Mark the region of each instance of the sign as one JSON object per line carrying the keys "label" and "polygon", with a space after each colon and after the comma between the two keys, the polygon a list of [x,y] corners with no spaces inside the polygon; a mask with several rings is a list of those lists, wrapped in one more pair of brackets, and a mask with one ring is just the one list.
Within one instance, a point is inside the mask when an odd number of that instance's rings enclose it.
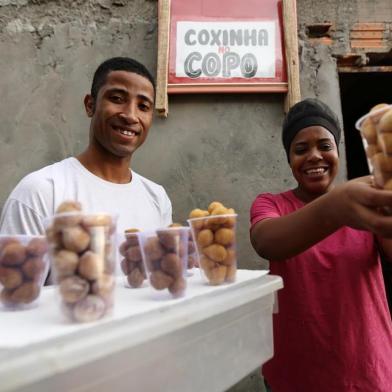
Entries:
{"label": "sign", "polygon": [[225,79],[234,77],[247,79],[256,78],[275,78],[275,22],[229,22],[177,22],[177,29],[175,77],[188,77],[193,79],[202,78],[218,78]]}

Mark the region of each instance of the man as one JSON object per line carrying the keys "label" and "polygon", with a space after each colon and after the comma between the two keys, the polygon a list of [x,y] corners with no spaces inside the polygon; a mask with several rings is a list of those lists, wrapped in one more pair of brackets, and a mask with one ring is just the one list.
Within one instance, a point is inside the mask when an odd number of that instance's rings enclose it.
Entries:
{"label": "man", "polygon": [[130,227],[146,230],[169,225],[172,221],[172,210],[171,203],[163,187],[154,183],[131,170],[130,166],[133,153],[144,143],[152,123],[155,92],[155,85],[153,77],[143,65],[130,58],[116,57],[103,62],[95,72],[90,95],[86,95],[84,103],[87,116],[91,118],[89,142],[86,150],[76,157],[71,157],[36,171],[23,178],[10,195],[3,208],[0,223],[0,232],[10,234],[44,234],[44,220],[52,216],[59,204],[66,200],[80,201],[85,212],[104,212],[118,214],[117,227],[119,233]]}

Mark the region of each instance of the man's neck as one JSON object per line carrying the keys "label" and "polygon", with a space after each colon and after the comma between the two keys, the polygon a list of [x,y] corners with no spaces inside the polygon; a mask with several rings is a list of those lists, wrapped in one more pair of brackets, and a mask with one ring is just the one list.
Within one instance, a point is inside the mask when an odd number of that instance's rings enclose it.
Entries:
{"label": "man's neck", "polygon": [[129,183],[132,179],[132,175],[130,169],[130,157],[124,158],[120,158],[104,153],[102,154],[89,148],[75,158],[89,171],[95,175],[107,181],[120,184],[124,184]]}

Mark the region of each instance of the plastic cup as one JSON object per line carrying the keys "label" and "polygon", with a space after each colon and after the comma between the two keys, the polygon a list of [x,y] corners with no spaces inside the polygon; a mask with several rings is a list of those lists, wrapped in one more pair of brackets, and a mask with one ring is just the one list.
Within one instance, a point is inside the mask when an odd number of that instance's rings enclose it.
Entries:
{"label": "plastic cup", "polygon": [[143,259],[140,246],[137,232],[125,232],[124,235],[124,240],[121,244],[119,248],[119,252],[122,257],[120,264],[121,270],[124,276],[124,283],[125,287],[132,288],[139,288],[144,286],[144,282],[147,277],[143,262]]}
{"label": "plastic cup", "polygon": [[237,214],[228,214],[224,215],[212,215],[205,217],[189,219],[188,221],[191,228],[197,251],[198,258],[198,262],[203,279],[211,285],[219,285],[234,282],[236,278],[237,265],[236,246],[236,230]]}
{"label": "plastic cup", "polygon": [[376,107],[357,121],[355,126],[360,131],[367,158],[369,169],[374,177],[375,185],[380,188],[392,190],[392,105],[385,104],[384,106]]}
{"label": "plastic cup", "polygon": [[116,217],[108,214],[87,214],[80,212],[56,214],[47,225],[47,236],[50,247],[51,264],[58,295],[61,310],[67,319],[73,322],[88,322],[100,319],[112,311],[114,303],[114,297],[115,281],[114,277],[116,248],[115,237]]}
{"label": "plastic cup", "polygon": [[172,227],[174,228],[159,229],[155,231],[143,232],[138,233],[144,265],[151,285],[154,289],[160,292],[165,296],[169,292],[171,297],[180,297],[185,295],[187,286],[186,277],[188,258],[189,227]]}
{"label": "plastic cup", "polygon": [[47,254],[48,246],[45,236],[15,235],[0,235],[0,307],[4,310],[19,310],[28,309],[37,306],[42,287],[48,274],[49,262]]}

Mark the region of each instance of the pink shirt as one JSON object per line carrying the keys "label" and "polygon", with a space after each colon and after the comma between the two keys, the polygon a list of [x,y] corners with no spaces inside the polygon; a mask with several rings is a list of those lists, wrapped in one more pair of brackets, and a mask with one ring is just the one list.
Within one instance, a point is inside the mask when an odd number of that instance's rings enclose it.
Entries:
{"label": "pink shirt", "polygon": [[[272,274],[280,275],[284,282],[284,288],[278,292],[279,312],[274,315],[274,357],[263,366],[263,374],[274,392],[322,392],[326,391],[343,392],[392,392],[392,325],[387,303],[379,258],[374,237],[371,233],[344,227],[301,254],[284,261],[270,261],[270,269]],[[289,214],[305,205],[296,197],[291,190],[280,194],[262,194],[257,197],[251,208],[251,226],[263,219],[278,217]]]}

